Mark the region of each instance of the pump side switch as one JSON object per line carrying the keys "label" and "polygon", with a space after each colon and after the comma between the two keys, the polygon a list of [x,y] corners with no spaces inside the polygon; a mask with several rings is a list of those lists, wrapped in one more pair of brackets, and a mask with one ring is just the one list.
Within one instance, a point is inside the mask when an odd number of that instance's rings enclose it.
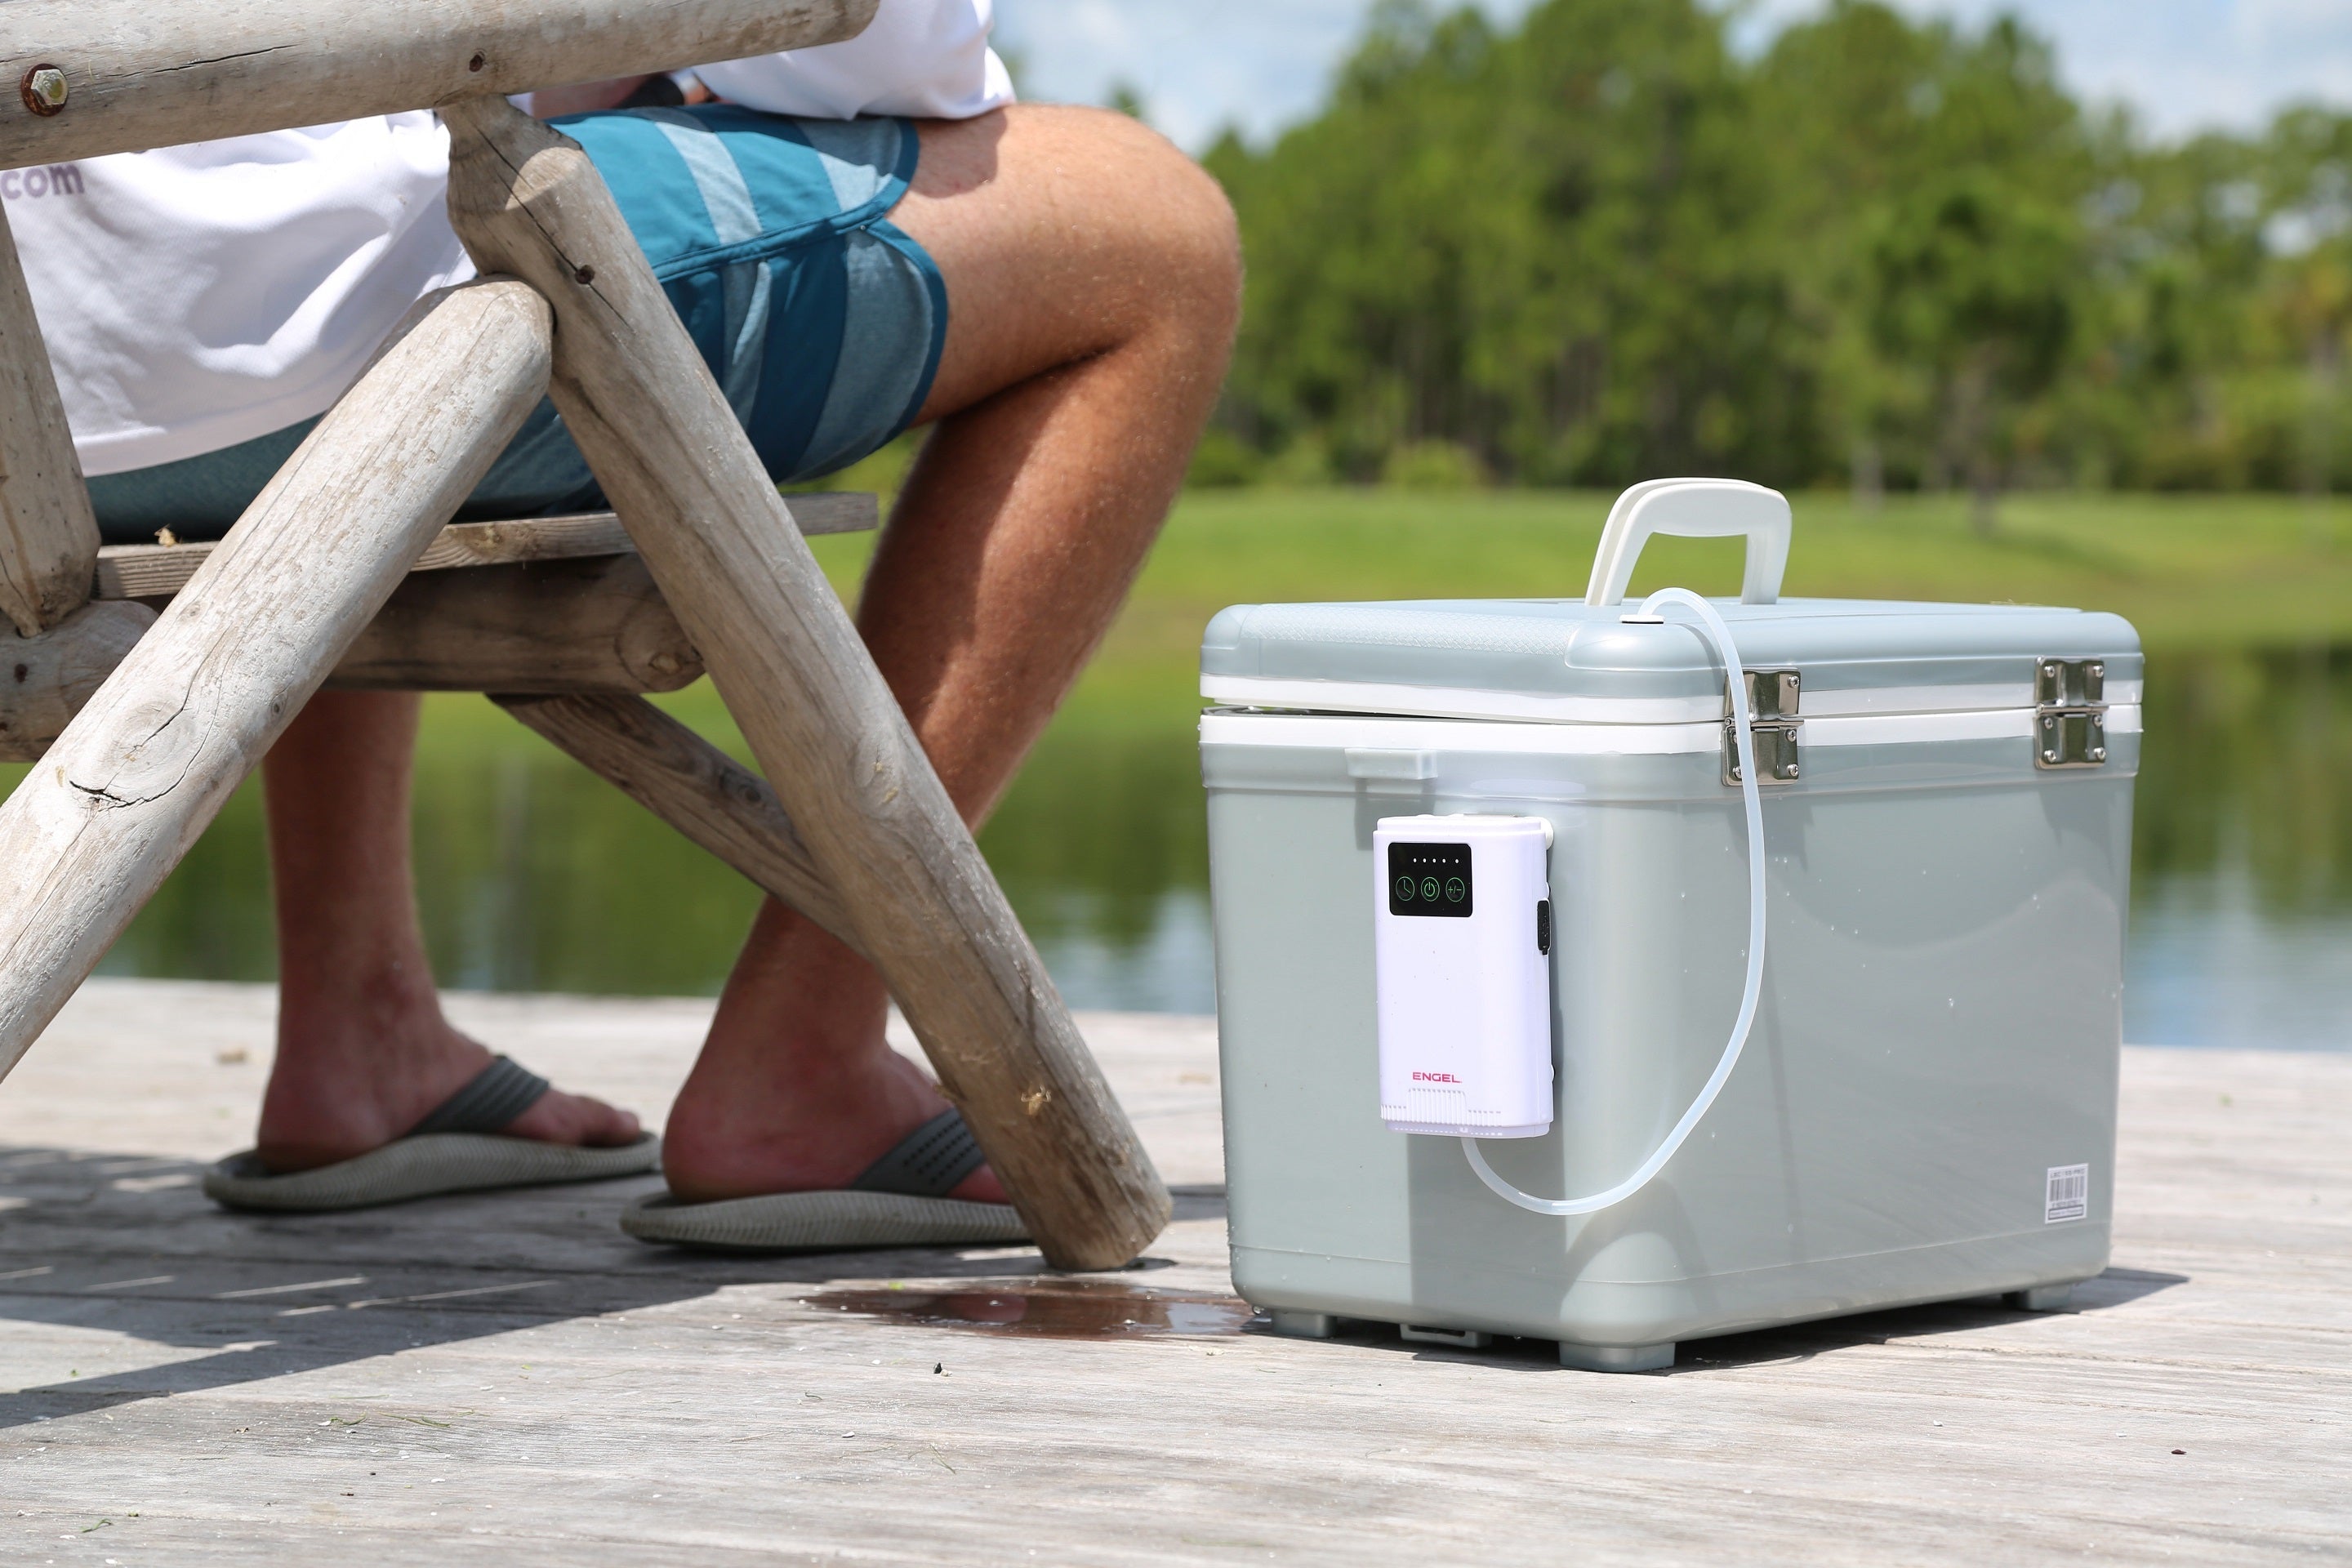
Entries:
{"label": "pump side switch", "polygon": [[1548,956],[1551,946],[1551,908],[1548,899],[1538,901],[1536,906],[1535,925],[1536,943],[1538,953]]}

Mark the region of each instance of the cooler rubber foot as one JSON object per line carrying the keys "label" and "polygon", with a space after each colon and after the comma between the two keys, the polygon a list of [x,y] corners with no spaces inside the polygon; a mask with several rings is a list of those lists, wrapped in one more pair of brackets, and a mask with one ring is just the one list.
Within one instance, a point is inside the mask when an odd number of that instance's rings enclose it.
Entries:
{"label": "cooler rubber foot", "polygon": [[1592,1372],[1622,1373],[1645,1372],[1669,1368],[1675,1363],[1676,1345],[1673,1342],[1631,1347],[1604,1347],[1559,1341],[1559,1358],[1562,1367]]}
{"label": "cooler rubber foot", "polygon": [[2034,1312],[2051,1312],[2063,1310],[2070,1305],[2074,1282],[2042,1286],[2005,1293],[2004,1303],[2014,1310]]}
{"label": "cooler rubber foot", "polygon": [[1313,1311],[1274,1310],[1268,1314],[1273,1333],[1283,1336],[1323,1340],[1333,1338],[1338,1331],[1339,1319],[1334,1313]]}
{"label": "cooler rubber foot", "polygon": [[1448,1329],[1399,1324],[1400,1337],[1406,1342],[1472,1350],[1483,1350],[1492,1346],[1494,1335],[1482,1331]]}

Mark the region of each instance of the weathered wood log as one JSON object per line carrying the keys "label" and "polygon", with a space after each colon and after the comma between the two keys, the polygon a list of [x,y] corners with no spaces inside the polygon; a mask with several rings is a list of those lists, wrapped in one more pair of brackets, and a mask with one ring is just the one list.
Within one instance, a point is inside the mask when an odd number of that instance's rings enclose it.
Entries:
{"label": "weathered wood log", "polygon": [[[624,695],[677,689],[703,673],[700,659],[638,558],[626,554],[410,575],[356,638],[324,683],[331,689]],[[0,639],[0,763],[40,758],[169,604],[169,599],[95,602],[39,637]]]}
{"label": "weathered wood log", "polygon": [[[352,645],[325,682],[330,689],[581,694],[630,694],[677,689],[700,676],[703,664],[637,556],[618,555],[409,575]],[[0,632],[0,762],[32,762],[42,755],[171,601],[152,599],[95,602],[38,638],[16,638]]]}
{"label": "weathered wood log", "polygon": [[326,684],[336,689],[555,693],[632,693],[678,689],[704,673],[702,661],[638,557],[630,554],[414,574],[401,584],[335,668]]}
{"label": "weathered wood log", "polygon": [[516,719],[636,800],[698,846],[857,951],[863,949],[837,896],[816,867],[787,813],[767,783],[686,725],[638,696],[497,696],[491,699]]}
{"label": "weathered wood log", "polygon": [[714,679],[816,867],[839,897],[863,951],[877,966],[1048,1258],[1061,1268],[1105,1268],[1130,1260],[1167,1222],[1171,1200],[971,837],[595,172],[575,143],[494,98],[452,105],[451,218],[480,268],[517,273],[546,292],[560,322],[550,395]]}
{"label": "weathered wood log", "polygon": [[551,328],[547,304],[524,284],[497,279],[463,286],[422,301],[370,370],[310,435],[170,607],[0,808],[0,1071],[14,1065],[370,620],[543,394]]}
{"label": "weathered wood log", "polygon": [[[601,694],[675,690],[700,677],[703,664],[612,513],[454,525],[444,529],[337,666],[326,683],[332,689]],[[0,761],[31,761],[41,755],[216,546],[112,546],[100,550],[94,605],[37,639],[0,637]],[[876,526],[877,499],[866,493],[821,492],[793,498],[794,517],[806,533],[846,532]]]}
{"label": "weathered wood log", "polygon": [[45,633],[32,637],[11,637],[0,633],[0,761],[31,761],[42,755],[155,621],[156,611],[142,604],[89,604]]}
{"label": "weathered wood log", "polygon": [[13,0],[0,33],[0,75],[13,90],[0,103],[0,168],[45,163],[443,105],[463,99],[662,70],[835,41],[863,30],[877,0]]}
{"label": "weathered wood log", "polygon": [[[634,553],[635,547],[614,513],[599,512],[566,516],[453,524],[444,529],[411,568],[413,573],[508,563]],[[97,552],[95,597],[101,599],[167,598],[185,584],[215,546],[209,542],[103,546]],[[871,531],[878,525],[877,498],[866,492],[814,492],[792,497],[793,519],[806,535]]]}
{"label": "weathered wood log", "polygon": [[0,210],[0,609],[22,637],[32,637],[59,623],[87,600],[100,535],[4,209]]}

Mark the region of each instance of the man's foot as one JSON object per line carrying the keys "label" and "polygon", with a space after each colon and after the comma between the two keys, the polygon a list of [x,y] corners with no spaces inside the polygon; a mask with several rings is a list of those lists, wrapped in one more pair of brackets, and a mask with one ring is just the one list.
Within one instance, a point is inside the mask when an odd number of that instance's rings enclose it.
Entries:
{"label": "man's foot", "polygon": [[[441,1020],[436,1005],[429,1019],[413,1018],[361,1041],[281,1033],[281,1044],[264,1099],[256,1151],[269,1172],[279,1174],[327,1165],[370,1152],[400,1137],[491,1063],[492,1052]],[[503,1129],[504,1134],[563,1145],[617,1146],[639,1135],[638,1118],[593,1099],[551,1089]]]}
{"label": "man's foot", "polygon": [[[684,1204],[775,1194],[843,1189],[922,1124],[948,1108],[948,1102],[920,1068],[882,1046],[860,1053],[856,1069],[829,1063],[824,1083],[788,1096],[748,1094],[698,1072],[674,1106],[665,1133],[663,1167],[672,1195]],[[996,1203],[1010,1201],[992,1170],[984,1165],[945,1194],[955,1199]]]}
{"label": "man's foot", "polygon": [[[273,1174],[312,1169],[364,1154],[406,1133],[490,1063],[491,1053],[446,1023],[418,929],[410,871],[408,775],[421,700],[415,693],[328,691],[316,694],[264,760],[281,974],[278,1049],[261,1113],[256,1152]],[[637,1136],[637,1119],[595,1100],[551,1090],[503,1130],[516,1136],[567,1145],[615,1146]]]}
{"label": "man's foot", "polygon": [[[751,949],[767,957],[731,976],[703,1051],[674,1105],[665,1131],[663,1166],[673,1196],[685,1204],[776,1194],[843,1189],[949,1103],[921,1069],[889,1048],[884,1038],[888,998],[868,966],[811,924],[772,902],[762,910]],[[1010,1200],[992,1170],[983,1165],[946,1194],[956,1199],[1003,1204]]]}

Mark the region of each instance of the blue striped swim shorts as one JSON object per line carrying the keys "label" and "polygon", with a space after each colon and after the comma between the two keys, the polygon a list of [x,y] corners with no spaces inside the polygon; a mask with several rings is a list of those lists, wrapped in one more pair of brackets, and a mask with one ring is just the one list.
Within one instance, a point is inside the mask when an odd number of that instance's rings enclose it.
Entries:
{"label": "blue striped swim shorts", "polygon": [[[948,308],[944,282],[929,255],[887,219],[917,169],[919,141],[912,122],[889,117],[833,122],[772,115],[725,104],[604,111],[555,121],[595,162],[678,314],[772,477],[788,483],[838,469],[872,452],[911,425],[928,395],[944,341]],[[255,498],[317,421],[313,419],[216,452],[89,481],[102,532],[110,542],[142,542],[167,525],[182,538],[217,537]],[[551,404],[542,400],[461,510],[462,518],[518,517],[599,509],[604,498]]]}

